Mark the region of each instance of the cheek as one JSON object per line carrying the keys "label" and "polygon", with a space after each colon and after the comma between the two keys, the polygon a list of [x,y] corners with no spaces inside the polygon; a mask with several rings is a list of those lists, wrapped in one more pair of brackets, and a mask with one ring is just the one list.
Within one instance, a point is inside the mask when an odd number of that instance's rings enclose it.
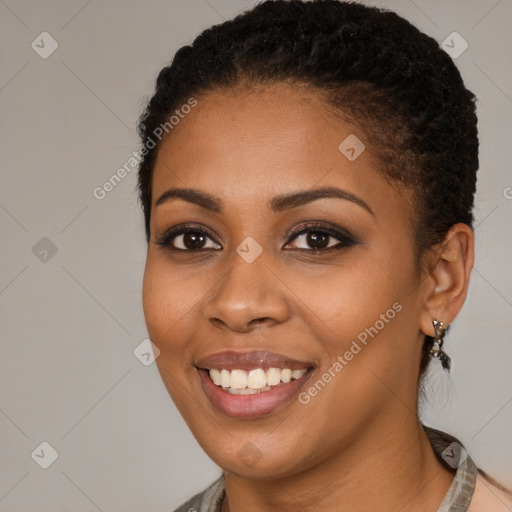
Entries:
{"label": "cheek", "polygon": [[190,340],[194,335],[194,327],[198,323],[191,320],[197,312],[194,308],[199,307],[200,298],[209,288],[202,288],[201,280],[198,273],[193,277],[188,276],[176,269],[170,268],[168,264],[157,256],[148,255],[144,276],[142,294],[144,316],[149,337],[161,352],[155,362],[164,384],[170,396],[184,417],[188,418],[194,415],[194,407],[190,403],[190,392],[183,392],[189,388],[196,377],[194,368],[191,363],[193,359]]}
{"label": "cheek", "polygon": [[178,352],[183,355],[187,345],[187,341],[193,333],[189,332],[191,324],[189,318],[197,314],[194,308],[200,307],[201,298],[208,292],[201,280],[199,271],[192,277],[177,269],[172,269],[158,258],[148,255],[143,283],[143,310],[149,335],[152,340],[160,349],[163,356]]}
{"label": "cheek", "polygon": [[316,335],[322,344],[325,354],[322,367],[315,378],[328,383],[324,392],[323,383],[315,387],[313,382],[307,390],[308,396],[303,396],[320,415],[329,414],[341,420],[348,414],[357,422],[374,413],[389,400],[395,400],[391,388],[408,403],[410,391],[414,391],[418,364],[417,325],[414,320],[417,307],[416,294],[411,293],[416,281],[413,263],[380,259],[371,264],[369,259],[364,263],[353,263],[348,270],[333,271],[329,279],[310,280],[298,294],[308,293],[308,306],[321,321]]}
{"label": "cheek", "polygon": [[378,379],[385,378],[386,383],[396,389],[405,389],[416,377],[416,360],[419,353],[415,341],[417,334],[417,325],[413,322],[417,312],[416,294],[411,292],[417,283],[412,257],[400,261],[381,252],[377,257],[357,258],[343,265],[326,269],[324,275],[308,276],[296,281],[293,291],[303,302],[298,314],[311,330],[311,338],[319,341],[321,368],[316,378],[324,378],[329,381],[329,389],[313,407],[325,408],[325,414],[329,411],[330,404],[342,400],[345,408],[350,409],[355,417],[361,414],[360,404],[373,400],[382,401],[387,397],[386,388]]}
{"label": "cheek", "polygon": [[[303,312],[310,311],[309,315],[315,318],[320,329],[324,327],[326,334],[335,334],[338,339],[346,339],[355,337],[366,328],[372,325],[398,301],[405,297],[405,291],[410,289],[409,276],[404,266],[399,272],[394,268],[386,267],[381,259],[373,261],[355,259],[337,267],[333,265],[324,269],[323,274],[308,275],[304,274],[294,282],[293,291],[300,300],[296,303],[305,305]],[[389,315],[393,317],[393,309]]]}

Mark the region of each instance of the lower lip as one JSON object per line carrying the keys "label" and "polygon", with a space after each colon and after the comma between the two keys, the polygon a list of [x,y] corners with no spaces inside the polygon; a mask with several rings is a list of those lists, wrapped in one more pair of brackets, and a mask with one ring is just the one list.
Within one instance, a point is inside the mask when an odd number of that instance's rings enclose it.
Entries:
{"label": "lower lip", "polygon": [[213,383],[207,370],[199,369],[198,371],[202,381],[202,386],[205,393],[213,405],[224,414],[231,417],[241,419],[247,419],[256,418],[273,413],[282,408],[287,404],[292,401],[299,392],[301,388],[311,375],[313,371],[309,370],[300,378],[286,383],[282,383],[268,391],[253,394],[241,395],[229,393]]}

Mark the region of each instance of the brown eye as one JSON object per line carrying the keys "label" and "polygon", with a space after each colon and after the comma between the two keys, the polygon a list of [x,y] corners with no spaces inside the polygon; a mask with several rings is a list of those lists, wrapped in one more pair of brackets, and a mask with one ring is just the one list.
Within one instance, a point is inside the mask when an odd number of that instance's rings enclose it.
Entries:
{"label": "brown eye", "polygon": [[313,224],[295,234],[292,240],[300,240],[301,246],[293,248],[300,250],[314,252],[316,251],[325,252],[355,245],[357,243],[352,236],[342,231],[338,231],[323,225]]}
{"label": "brown eye", "polygon": [[174,251],[191,251],[191,252],[214,249],[220,249],[220,246],[214,242],[210,234],[201,229],[186,227],[181,227],[181,228],[168,232],[158,239],[155,243]]}
{"label": "brown eye", "polygon": [[174,238],[175,241],[179,239],[180,236],[183,237],[181,244],[185,247],[176,247],[182,249],[187,249],[191,250],[203,248],[203,246],[207,237],[198,232],[194,232],[190,231],[191,232],[184,233]]}
{"label": "brown eye", "polygon": [[329,240],[331,237],[330,235],[320,232],[309,231],[306,235],[306,240],[305,240],[307,244],[314,249],[324,249],[328,246]]}

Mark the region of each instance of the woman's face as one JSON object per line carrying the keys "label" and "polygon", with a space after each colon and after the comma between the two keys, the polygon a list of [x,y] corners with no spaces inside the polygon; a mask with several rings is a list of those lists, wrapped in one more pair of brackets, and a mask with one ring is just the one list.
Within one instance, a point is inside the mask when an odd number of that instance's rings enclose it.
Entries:
{"label": "woman's face", "polygon": [[[377,171],[365,134],[331,115],[314,92],[300,93],[282,83],[261,91],[210,93],[197,98],[197,104],[162,142],[155,166],[152,194],[151,235],[143,286],[144,313],[150,338],[161,351],[156,363],[167,389],[200,445],[218,465],[230,472],[253,477],[286,476],[311,467],[337,454],[353,455],[385,428],[393,428],[414,411],[422,338],[418,326],[423,304],[423,283],[415,265],[411,210],[406,191],[391,187]],[[329,187],[338,190],[336,197],[307,196],[312,191]],[[186,224],[188,231],[167,237],[167,246],[154,243],[167,233]],[[171,193],[158,201],[170,189],[195,191],[187,196]]]}

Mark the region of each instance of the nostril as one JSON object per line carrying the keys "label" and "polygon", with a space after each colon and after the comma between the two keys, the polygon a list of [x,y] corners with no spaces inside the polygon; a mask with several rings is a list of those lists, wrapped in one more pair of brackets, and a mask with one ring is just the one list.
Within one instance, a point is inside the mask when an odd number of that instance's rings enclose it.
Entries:
{"label": "nostril", "polygon": [[250,323],[263,323],[269,320],[269,318],[267,317],[262,317],[264,318],[260,318],[252,320]]}

